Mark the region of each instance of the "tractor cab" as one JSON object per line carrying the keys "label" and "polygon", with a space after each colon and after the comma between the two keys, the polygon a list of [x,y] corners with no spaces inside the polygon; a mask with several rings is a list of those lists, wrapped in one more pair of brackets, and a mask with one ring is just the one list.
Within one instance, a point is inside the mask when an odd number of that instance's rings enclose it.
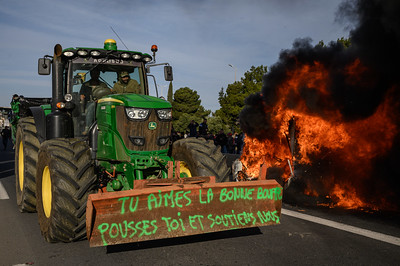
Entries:
{"label": "tractor cab", "polygon": [[72,113],[74,128],[74,136],[86,135],[90,126],[92,125],[95,119],[95,111],[98,101],[102,98],[109,95],[121,93],[132,93],[144,95],[149,94],[143,63],[131,60],[113,59],[107,59],[105,60],[93,58],[77,58],[68,62],[67,61],[66,78],[65,82],[67,95],[71,95],[75,107]]}
{"label": "tractor cab", "polygon": [[[61,125],[69,125],[55,131],[39,133],[46,139],[61,137],[78,137],[87,135],[89,129],[95,121],[95,112],[98,100],[106,96],[125,93],[145,95],[149,95],[148,76],[154,77],[148,73],[151,66],[160,65],[165,65],[165,77],[166,81],[172,81],[172,69],[167,63],[155,64],[155,54],[158,49],[156,45],[152,46],[153,57],[148,54],[134,51],[118,50],[115,40],[107,39],[104,43],[104,49],[82,47],[62,49],[60,45],[56,45],[52,62],[49,56],[39,59],[38,73],[42,75],[50,75],[50,67],[52,63],[53,73],[53,99],[51,107],[52,114],[48,119],[50,124]],[[46,128],[56,128],[51,126]]]}

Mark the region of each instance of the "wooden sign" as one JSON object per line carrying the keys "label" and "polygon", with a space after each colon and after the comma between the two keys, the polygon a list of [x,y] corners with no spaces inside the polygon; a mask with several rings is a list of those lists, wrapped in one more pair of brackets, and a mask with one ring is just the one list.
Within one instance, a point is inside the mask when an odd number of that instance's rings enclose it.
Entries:
{"label": "wooden sign", "polygon": [[282,187],[274,180],[257,180],[259,181],[213,183],[177,184],[166,184],[158,186],[152,185],[144,188],[124,191],[93,194],[89,196],[87,208],[87,232],[91,247],[143,241],[192,235],[227,230],[276,224],[280,223],[280,218],[282,199]]}

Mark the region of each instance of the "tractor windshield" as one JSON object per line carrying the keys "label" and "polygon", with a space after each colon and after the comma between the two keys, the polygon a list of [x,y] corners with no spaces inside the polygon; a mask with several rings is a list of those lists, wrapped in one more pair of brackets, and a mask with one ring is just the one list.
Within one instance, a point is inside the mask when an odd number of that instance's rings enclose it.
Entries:
{"label": "tractor windshield", "polygon": [[138,62],[113,59],[88,59],[81,58],[71,63],[68,68],[67,88],[66,92],[73,95],[74,102],[80,108],[75,108],[74,123],[74,135],[79,136],[87,134],[88,130],[95,120],[95,114],[96,102],[101,98],[108,95],[122,93],[148,94],[145,82],[142,64]]}
{"label": "tractor windshield", "polygon": [[143,70],[140,64],[135,65],[137,66],[129,65],[115,65],[107,64],[85,63],[80,64],[74,63],[70,71],[70,75],[72,82],[72,87],[71,92],[80,92],[82,85],[86,82],[90,82],[91,78],[91,69],[99,73],[98,80],[102,82],[112,91],[116,83],[121,82],[121,74],[123,73],[129,75],[129,79],[132,80],[139,85],[142,94],[145,94],[145,86],[143,76]]}

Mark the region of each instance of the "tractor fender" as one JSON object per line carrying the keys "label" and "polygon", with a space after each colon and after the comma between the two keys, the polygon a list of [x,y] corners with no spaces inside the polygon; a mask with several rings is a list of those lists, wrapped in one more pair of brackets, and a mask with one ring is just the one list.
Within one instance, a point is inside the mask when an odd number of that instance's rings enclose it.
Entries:
{"label": "tractor fender", "polygon": [[44,111],[40,106],[33,106],[35,107],[30,107],[35,123],[37,132],[37,137],[40,143],[44,142],[46,139],[46,119]]}

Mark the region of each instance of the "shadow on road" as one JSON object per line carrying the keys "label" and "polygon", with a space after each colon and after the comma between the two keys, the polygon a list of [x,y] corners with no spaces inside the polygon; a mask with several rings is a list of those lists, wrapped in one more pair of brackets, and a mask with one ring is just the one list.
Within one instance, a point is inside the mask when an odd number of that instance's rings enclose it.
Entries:
{"label": "shadow on road", "polygon": [[147,241],[127,244],[123,244],[110,246],[107,246],[107,253],[115,253],[136,250],[148,249],[168,246],[172,246],[186,244],[216,240],[220,239],[224,239],[240,237],[263,234],[258,227],[252,227],[254,228],[249,228],[217,232],[198,235],[164,239]]}
{"label": "shadow on road", "polygon": [[12,149],[12,147],[8,147],[6,151],[0,151],[1,155],[0,156],[0,179],[13,175],[14,175],[14,152]]}

